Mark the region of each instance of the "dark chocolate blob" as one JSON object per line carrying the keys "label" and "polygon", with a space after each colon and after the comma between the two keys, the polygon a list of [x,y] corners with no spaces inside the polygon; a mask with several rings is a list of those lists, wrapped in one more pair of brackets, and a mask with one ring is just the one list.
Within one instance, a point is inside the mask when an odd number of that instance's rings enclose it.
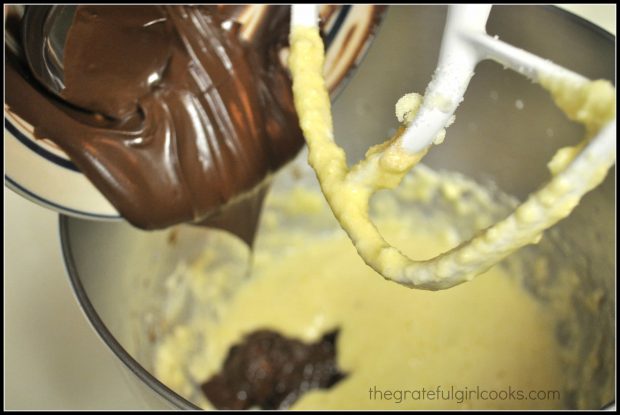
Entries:
{"label": "dark chocolate blob", "polygon": [[328,389],[347,376],[338,370],[336,359],[336,346],[337,330],[326,334],[317,343],[307,344],[295,339],[287,338],[274,331],[260,330],[247,335],[241,344],[232,346],[224,363],[221,373],[217,374],[202,385],[202,390],[213,406],[219,409],[247,409],[257,407],[263,409],[287,409],[304,393],[313,389]]}

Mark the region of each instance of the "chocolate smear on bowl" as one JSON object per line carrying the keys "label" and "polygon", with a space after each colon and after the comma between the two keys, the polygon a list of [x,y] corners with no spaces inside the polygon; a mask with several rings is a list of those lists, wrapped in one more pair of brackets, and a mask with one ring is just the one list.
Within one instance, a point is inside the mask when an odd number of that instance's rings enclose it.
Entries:
{"label": "chocolate smear on bowl", "polygon": [[202,391],[215,408],[236,410],[253,408],[268,409],[287,409],[305,393],[314,389],[329,389],[347,376],[337,368],[336,357],[336,341],[339,331],[335,330],[328,333],[315,343],[307,344],[295,339],[288,338],[272,330],[258,330],[246,336],[241,343],[231,347],[220,373],[213,376],[202,385]]}

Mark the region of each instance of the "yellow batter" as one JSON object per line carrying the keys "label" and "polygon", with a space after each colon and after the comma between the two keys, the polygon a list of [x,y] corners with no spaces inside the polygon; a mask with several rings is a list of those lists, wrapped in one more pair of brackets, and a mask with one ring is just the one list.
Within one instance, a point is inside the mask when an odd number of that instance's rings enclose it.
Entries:
{"label": "yellow batter", "polygon": [[[570,214],[584,193],[600,184],[615,159],[615,152],[608,152],[603,159],[592,163],[597,166],[594,170],[582,166],[576,179],[569,179],[561,174],[587,141],[581,146],[560,150],[549,166],[554,176],[548,184],[533,194],[511,215],[463,245],[426,261],[416,261],[385,241],[367,215],[369,199],[376,190],[395,188],[407,171],[422,159],[426,150],[416,154],[408,154],[400,147],[400,136],[404,127],[390,140],[369,150],[364,160],[349,170],[343,150],[334,141],[329,96],[324,86],[322,71],[324,55],[323,44],[316,27],[293,27],[290,38],[291,48],[289,63],[292,75],[295,104],[309,149],[309,163],[315,170],[324,194],[338,221],[351,239],[360,255],[366,263],[387,279],[412,287],[434,290],[449,288],[469,280],[521,247],[539,241],[543,231]],[[557,104],[569,117],[585,125],[588,133],[587,140],[615,117],[615,88],[607,81],[578,81],[541,77],[541,85],[550,91]],[[415,111],[415,102],[403,111],[409,115],[398,119],[410,120]],[[434,140],[441,143],[444,132]],[[575,184],[574,180],[581,180],[583,186]]]}
{"label": "yellow batter", "polygon": [[[240,286],[231,300],[221,302],[217,318],[197,318],[175,327],[163,340],[158,350],[155,375],[176,391],[207,408],[210,404],[197,392],[197,386],[220,370],[229,348],[243,339],[243,335],[262,328],[274,329],[288,336],[312,342],[333,328],[341,327],[337,345],[339,367],[350,375],[331,389],[310,391],[294,404],[293,409],[419,408],[561,408],[565,381],[555,340],[552,316],[522,288],[519,276],[508,276],[501,267],[495,267],[471,283],[440,292],[413,290],[384,280],[363,262],[346,236],[334,221],[321,232],[281,225],[283,218],[312,221],[331,220],[331,214],[320,192],[295,187],[292,191],[270,196],[266,204],[256,248],[251,277]],[[445,214],[427,217],[423,211],[409,208],[409,202],[422,206],[438,197],[453,202],[458,200],[459,192],[467,191],[476,202],[460,203],[458,211],[468,216],[492,199],[458,178],[442,177],[423,168],[404,183],[397,196],[405,200],[409,215],[402,216],[393,193],[379,194],[375,204],[376,222],[389,241],[406,248],[405,253],[416,259],[427,259],[457,244],[460,238]],[[214,280],[224,281],[231,268],[208,267],[212,257],[207,252],[186,274],[194,290],[195,301],[213,301]],[[533,400],[506,399],[488,399],[488,394],[506,394],[509,390],[545,394],[547,399]],[[486,399],[464,394],[478,389]],[[422,397],[423,389],[444,392]],[[482,226],[490,221],[481,211],[479,220]]]}

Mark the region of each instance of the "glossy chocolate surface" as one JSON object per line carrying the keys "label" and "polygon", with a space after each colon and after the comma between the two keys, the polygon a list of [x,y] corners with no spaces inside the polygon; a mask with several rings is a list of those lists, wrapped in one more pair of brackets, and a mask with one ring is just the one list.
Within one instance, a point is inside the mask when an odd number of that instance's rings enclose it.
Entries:
{"label": "glossy chocolate surface", "polygon": [[295,156],[304,143],[294,108],[290,80],[278,54],[288,41],[289,7],[269,6],[248,40],[242,38],[237,20],[242,6],[79,6],[67,38],[64,57],[64,88],[61,100],[51,95],[30,75],[23,62],[7,48],[5,55],[6,103],[12,111],[34,126],[36,138],[49,138],[59,146],[129,222],[142,229],[158,229],[185,222],[202,222],[216,216],[222,206],[244,203],[241,199],[261,198],[265,191],[254,191],[269,175]]}

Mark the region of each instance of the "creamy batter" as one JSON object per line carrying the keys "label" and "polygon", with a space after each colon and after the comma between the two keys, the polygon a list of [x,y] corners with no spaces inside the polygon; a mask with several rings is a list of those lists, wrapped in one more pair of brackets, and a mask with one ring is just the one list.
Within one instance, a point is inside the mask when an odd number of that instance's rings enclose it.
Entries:
{"label": "creamy batter", "polygon": [[[361,260],[344,232],[337,227],[320,192],[293,186],[293,190],[268,197],[257,242],[251,277],[239,287],[230,301],[220,301],[217,316],[196,317],[175,326],[161,341],[156,358],[155,375],[174,390],[206,408],[211,407],[198,390],[200,384],[219,371],[230,347],[240,342],[245,335],[259,329],[271,329],[293,338],[313,343],[329,330],[341,328],[337,343],[339,367],[350,375],[329,390],[312,390],[304,395],[293,405],[293,409],[382,408],[561,408],[564,378],[555,340],[552,315],[522,288],[520,275],[510,275],[499,265],[471,283],[440,292],[413,290],[384,280]],[[459,176],[441,176],[422,167],[395,192],[378,194],[372,209],[377,225],[390,242],[405,247],[405,253],[417,260],[427,259],[458,244],[467,233],[459,231],[453,224],[475,219],[474,227],[484,226],[494,220],[491,196]],[[183,272],[193,288],[192,300],[213,305],[218,280],[223,284],[233,271],[226,264],[218,266],[212,252],[205,252],[203,258]],[[488,391],[559,391],[559,397],[542,400],[484,399],[462,396],[464,390]],[[422,389],[443,390],[446,398],[421,399],[419,393]],[[407,399],[386,398],[386,390],[402,395],[404,390],[410,391]],[[446,212],[440,207],[442,203],[455,209]],[[447,395],[449,390],[460,390],[461,395]]]}
{"label": "creamy batter", "polygon": [[[322,74],[324,55],[322,41],[315,27],[294,27],[290,36],[291,50],[289,65],[292,73],[295,104],[309,149],[309,162],[315,170],[325,196],[340,224],[352,240],[359,254],[369,266],[386,278],[411,287],[435,290],[448,288],[470,280],[521,247],[539,241],[543,231],[569,215],[584,194],[601,183],[615,159],[615,150],[597,154],[592,149],[572,166],[572,175],[564,174],[566,166],[573,161],[589,139],[615,118],[615,88],[607,81],[588,81],[541,76],[541,85],[550,91],[555,101],[568,117],[584,124],[589,135],[580,147],[560,150],[549,165],[554,176],[550,182],[532,195],[512,214],[461,246],[424,261],[417,261],[386,242],[369,217],[367,211],[370,198],[376,190],[396,187],[406,172],[422,159],[427,150],[412,155],[401,148],[400,136],[405,126],[390,140],[369,150],[364,160],[349,170],[344,152],[334,141],[329,97],[325,89]],[[410,120],[415,111],[416,101],[400,112],[409,114],[398,119]],[[434,141],[442,142],[443,133]]]}

